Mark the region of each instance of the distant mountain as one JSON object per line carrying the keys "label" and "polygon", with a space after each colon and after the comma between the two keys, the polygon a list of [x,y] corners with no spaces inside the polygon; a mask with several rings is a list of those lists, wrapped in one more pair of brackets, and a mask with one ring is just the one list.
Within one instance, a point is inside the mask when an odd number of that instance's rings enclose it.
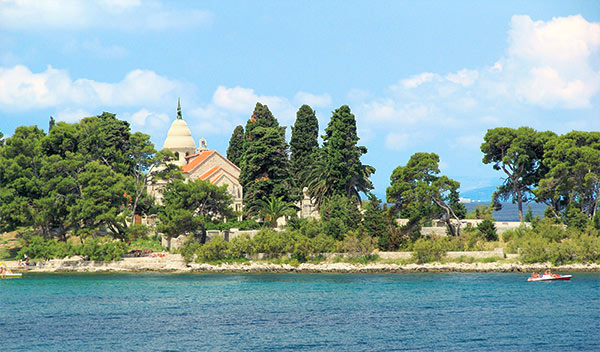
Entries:
{"label": "distant mountain", "polygon": [[478,188],[466,191],[460,191],[460,197],[464,199],[469,199],[473,202],[482,202],[489,203],[491,200],[493,194],[497,188],[496,186],[490,186],[486,187]]}

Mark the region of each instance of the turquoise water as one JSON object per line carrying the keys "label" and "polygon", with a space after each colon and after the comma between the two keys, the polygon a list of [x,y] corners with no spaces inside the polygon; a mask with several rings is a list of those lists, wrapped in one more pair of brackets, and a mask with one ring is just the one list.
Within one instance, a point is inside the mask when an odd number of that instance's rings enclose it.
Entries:
{"label": "turquoise water", "polygon": [[571,281],[528,283],[526,274],[493,274],[440,273],[436,274],[68,274],[26,274],[23,279],[0,280],[0,351],[251,351],[407,351],[416,350],[473,351],[547,351],[600,350],[600,274],[576,273]]}

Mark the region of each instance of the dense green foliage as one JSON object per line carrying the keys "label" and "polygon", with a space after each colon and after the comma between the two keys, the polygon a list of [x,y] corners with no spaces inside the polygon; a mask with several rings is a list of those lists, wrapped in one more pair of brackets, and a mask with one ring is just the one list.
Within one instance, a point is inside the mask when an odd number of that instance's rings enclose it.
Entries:
{"label": "dense green foliage", "polygon": [[229,160],[239,167],[242,161],[244,150],[244,130],[243,126],[239,125],[235,127],[235,128],[230,139],[229,144],[227,151],[227,159]]}
{"label": "dense green foliage", "polygon": [[600,190],[600,132],[584,132],[574,131],[563,135],[552,138],[545,144],[543,163],[548,170],[540,181],[535,193],[538,199],[550,206],[553,215],[567,223],[572,222],[578,222],[576,218],[581,214],[590,221],[598,213]]}
{"label": "dense green foliage", "polygon": [[155,174],[153,170],[154,165],[169,158],[168,153],[156,153],[148,136],[140,133],[130,134],[129,123],[117,119],[114,114],[104,113],[97,116],[84,118],[78,123],[71,124],[62,122],[53,125],[48,135],[36,127],[19,127],[0,149],[0,230],[9,231],[21,227],[33,227],[46,237],[56,236],[64,239],[67,233],[87,234],[106,229],[117,238],[128,240],[131,225],[135,214],[147,214],[153,211],[152,207],[153,201],[147,193],[145,185]]}
{"label": "dense green foliage", "polygon": [[[459,235],[460,225],[458,214],[464,217],[466,212],[464,206],[459,202],[458,193],[459,183],[445,176],[438,176],[440,171],[438,166],[439,156],[434,153],[416,153],[411,157],[406,165],[397,167],[390,177],[391,183],[386,191],[387,201],[394,204],[395,209],[400,215],[409,219],[406,231],[412,231],[420,226],[425,221],[435,219],[441,219],[446,223],[451,234],[455,236]],[[450,220],[455,220],[457,225],[453,224]]]}
{"label": "dense green foliage", "polygon": [[521,261],[525,263],[545,262],[549,261],[557,265],[575,262],[591,262],[600,263],[600,230],[593,227],[589,226],[582,230],[577,228],[567,227],[554,223],[550,218],[533,222],[533,227],[529,228],[523,226],[515,230],[509,231],[503,234],[504,241],[508,243],[508,252],[519,252],[521,257]]}
{"label": "dense green foliage", "polygon": [[291,153],[290,158],[290,167],[295,179],[296,185],[301,188],[305,186],[307,182],[304,178],[305,174],[303,171],[311,168],[318,157],[319,151],[318,135],[319,131],[318,121],[314,110],[308,105],[301,106],[296,115],[296,120],[291,129],[290,149]]}
{"label": "dense green foliage", "polygon": [[178,180],[168,183],[163,192],[163,205],[160,207],[158,215],[161,222],[158,226],[158,230],[162,232],[169,237],[175,237],[181,234],[192,234],[198,237],[200,244],[206,241],[206,223],[216,218],[233,217],[234,213],[231,207],[231,196],[227,191],[227,186],[220,187],[212,184],[210,182],[197,179],[186,182]]}
{"label": "dense green foliage", "polygon": [[369,178],[375,171],[374,167],[361,164],[360,157],[367,152],[367,148],[363,146],[357,146],[358,138],[356,130],[356,120],[349,107],[344,105],[334,111],[323,137],[323,146],[319,157],[303,175],[310,196],[319,208],[326,200],[335,196],[344,196],[356,203],[360,203],[360,193],[366,193],[374,188]]}
{"label": "dense green foliage", "polygon": [[494,196],[501,200],[511,200],[518,204],[519,219],[523,222],[523,213],[522,204],[528,202],[533,196],[533,189],[547,170],[542,161],[544,153],[544,144],[556,134],[550,132],[538,132],[528,127],[521,127],[516,129],[501,127],[488,130],[484,138],[484,142],[481,146],[481,150],[484,154],[483,162],[487,164],[492,163],[495,170],[502,170],[507,176],[503,185],[498,188]]}
{"label": "dense green foliage", "polygon": [[245,130],[244,149],[239,180],[244,189],[244,198],[246,214],[256,215],[258,202],[273,197],[282,198],[284,202],[291,202],[299,198],[293,191],[295,187],[290,172],[287,143],[285,141],[285,127],[279,126],[278,122],[269,110],[267,106],[257,103],[252,117],[248,120]]}
{"label": "dense green foliage", "polygon": [[125,243],[120,241],[105,241],[101,239],[87,239],[83,244],[75,245],[67,241],[59,241],[55,239],[47,239],[38,235],[26,239],[24,245],[18,253],[18,258],[24,258],[25,255],[33,260],[72,257],[78,255],[86,260],[103,261],[111,261],[120,260],[125,253],[129,250],[129,246]]}

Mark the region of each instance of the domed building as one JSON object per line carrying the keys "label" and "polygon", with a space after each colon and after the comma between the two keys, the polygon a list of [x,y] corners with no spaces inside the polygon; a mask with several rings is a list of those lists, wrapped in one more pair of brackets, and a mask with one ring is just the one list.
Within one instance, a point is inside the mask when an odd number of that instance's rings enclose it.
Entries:
{"label": "domed building", "polygon": [[186,165],[186,157],[196,152],[196,146],[190,130],[186,122],[182,119],[180,102],[178,99],[177,117],[169,129],[164,143],[163,148],[171,151],[176,154],[177,159],[175,163],[180,166]]}
{"label": "domed building", "polygon": [[[234,164],[216,150],[211,150],[207,147],[207,143],[204,138],[200,139],[198,148],[197,148],[190,129],[182,117],[180,102],[178,99],[177,115],[176,119],[172,123],[169,129],[164,143],[163,148],[172,151],[176,156],[176,160],[172,162],[181,167],[181,170],[185,178],[194,180],[199,179],[207,181],[218,186],[226,185],[229,193],[232,195],[233,202],[232,207],[234,211],[241,211],[243,207],[243,190],[241,185],[238,180],[240,173],[240,168]],[[164,185],[156,184],[150,191],[159,199],[161,198],[160,190]]]}

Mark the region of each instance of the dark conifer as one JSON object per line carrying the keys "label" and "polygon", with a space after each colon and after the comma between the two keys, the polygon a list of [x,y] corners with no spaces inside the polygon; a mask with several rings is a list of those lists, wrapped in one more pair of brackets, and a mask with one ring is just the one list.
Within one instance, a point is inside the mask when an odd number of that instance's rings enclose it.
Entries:
{"label": "dark conifer", "polygon": [[325,160],[326,174],[329,181],[327,187],[331,193],[336,194],[344,195],[352,199],[360,200],[359,192],[367,192],[374,188],[369,179],[370,175],[376,171],[372,166],[364,165],[360,162],[360,157],[367,152],[367,148],[363,146],[357,146],[358,138],[356,130],[356,121],[354,116],[346,104],[334,111],[328,126],[325,130],[326,134],[323,137],[323,156]]}
{"label": "dark conifer", "polygon": [[293,182],[289,173],[288,147],[285,141],[285,127],[280,126],[266,105],[257,103],[253,114],[248,121],[245,128],[244,151],[241,166],[240,182],[244,188],[244,198],[247,213],[256,213],[260,200],[265,200],[274,197],[282,197],[283,201],[290,202],[298,198],[293,196]]}
{"label": "dark conifer", "polygon": [[243,126],[239,125],[234,129],[231,137],[229,142],[229,146],[227,150],[227,158],[232,162],[239,167],[241,164],[241,160],[243,156],[244,138],[244,130]]}
{"label": "dark conifer", "polygon": [[292,130],[290,145],[291,154],[290,159],[292,173],[297,184],[301,189],[305,184],[303,171],[309,169],[315,162],[318,156],[319,147],[318,142],[318,121],[314,111],[309,105],[304,105],[298,110],[296,120]]}

